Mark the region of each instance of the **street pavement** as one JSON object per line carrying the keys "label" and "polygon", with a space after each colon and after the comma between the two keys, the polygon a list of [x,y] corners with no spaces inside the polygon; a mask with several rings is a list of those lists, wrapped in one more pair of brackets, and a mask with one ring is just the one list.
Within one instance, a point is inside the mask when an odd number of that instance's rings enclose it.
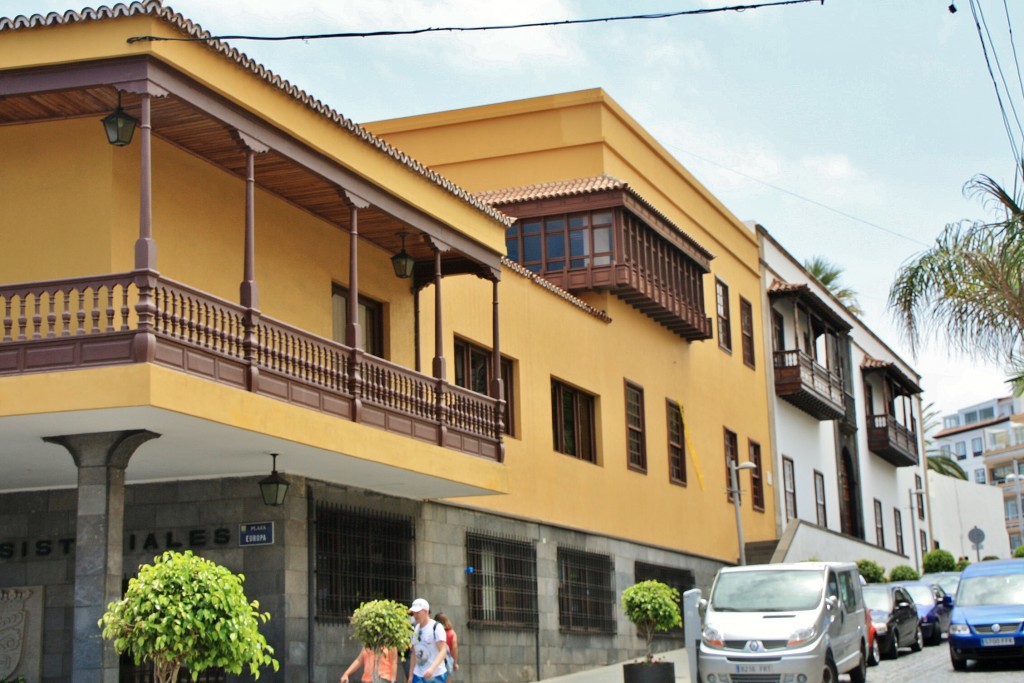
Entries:
{"label": "street pavement", "polygon": [[[619,663],[578,672],[558,677],[544,679],[545,683],[623,683],[623,663]],[[688,656],[686,648],[671,651],[656,653],[656,657],[665,661],[672,661],[675,665],[676,683],[690,683]],[[638,658],[633,658],[624,663],[637,662]]]}

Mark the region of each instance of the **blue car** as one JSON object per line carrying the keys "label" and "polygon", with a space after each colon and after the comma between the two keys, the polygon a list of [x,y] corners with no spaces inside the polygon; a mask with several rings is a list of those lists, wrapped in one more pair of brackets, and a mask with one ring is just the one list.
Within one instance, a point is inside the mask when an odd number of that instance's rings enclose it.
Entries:
{"label": "blue car", "polygon": [[943,634],[947,632],[950,622],[952,606],[952,600],[938,584],[927,583],[923,581],[900,581],[895,584],[904,587],[913,599],[916,607],[924,640],[928,645],[936,645],[941,642]]}
{"label": "blue car", "polygon": [[1024,659],[1024,559],[1007,560],[986,561],[970,565],[963,571],[954,604],[948,635],[951,662],[955,671],[966,670],[968,660]]}

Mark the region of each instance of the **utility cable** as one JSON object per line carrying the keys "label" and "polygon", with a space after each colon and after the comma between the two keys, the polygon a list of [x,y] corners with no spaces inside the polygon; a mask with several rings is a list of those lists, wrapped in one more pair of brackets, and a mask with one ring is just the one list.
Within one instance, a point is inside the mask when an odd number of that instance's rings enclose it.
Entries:
{"label": "utility cable", "polygon": [[[1013,115],[1013,120],[1016,124],[1018,133],[1020,133],[1022,142],[1024,142],[1024,130],[1021,126],[1020,118],[1016,110],[1015,101],[1007,82],[999,55],[985,16],[979,0],[978,5],[978,14],[988,40],[988,44],[991,46],[993,58],[1011,111]],[[1018,152],[1021,150],[1017,147]]]}
{"label": "utility cable", "polygon": [[776,1],[660,13],[580,19],[574,19],[502,25],[474,26],[431,27],[405,30],[387,30],[367,32],[347,32],[283,36],[227,35],[196,37],[168,37],[151,35],[130,37],[127,43],[166,41],[189,42],[217,40],[302,41],[339,38],[359,38],[423,34],[435,32],[466,32],[489,31],[613,22],[620,21],[662,19],[682,16],[711,14],[726,12],[741,12],[754,9],[804,4],[813,2],[823,5],[825,0],[777,0]]}

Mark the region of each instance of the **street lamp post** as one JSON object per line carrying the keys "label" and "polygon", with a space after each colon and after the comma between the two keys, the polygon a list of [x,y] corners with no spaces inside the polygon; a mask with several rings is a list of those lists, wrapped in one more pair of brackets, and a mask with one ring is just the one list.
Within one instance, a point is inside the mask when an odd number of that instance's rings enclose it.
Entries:
{"label": "street lamp post", "polygon": [[746,564],[745,547],[741,516],[739,480],[738,473],[739,470],[749,470],[756,469],[757,465],[752,462],[737,463],[730,461],[729,465],[731,484],[730,492],[732,493],[735,513],[737,532],[739,547],[739,564],[742,566]]}

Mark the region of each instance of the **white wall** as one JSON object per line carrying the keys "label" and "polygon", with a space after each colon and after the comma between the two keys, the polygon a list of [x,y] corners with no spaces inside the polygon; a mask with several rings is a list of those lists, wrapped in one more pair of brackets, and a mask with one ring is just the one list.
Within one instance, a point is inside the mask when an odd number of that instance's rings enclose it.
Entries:
{"label": "white wall", "polygon": [[975,525],[983,530],[986,537],[980,552],[981,557],[992,555],[1002,558],[1010,558],[1010,546],[1003,513],[1003,493],[999,487],[979,485],[928,471],[927,475],[931,510],[932,532],[934,540],[956,557],[967,556],[972,562],[977,561],[978,555],[968,539],[968,533]]}

